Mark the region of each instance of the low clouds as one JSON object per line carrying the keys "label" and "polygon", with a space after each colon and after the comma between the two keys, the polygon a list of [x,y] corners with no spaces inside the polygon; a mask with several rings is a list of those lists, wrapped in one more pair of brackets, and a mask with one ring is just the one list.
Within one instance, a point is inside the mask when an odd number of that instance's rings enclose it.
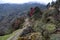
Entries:
{"label": "low clouds", "polygon": [[[32,2],[36,2],[43,3],[47,4],[48,2],[52,2],[52,0],[0,0],[0,3],[21,3]],[[53,0],[55,1],[57,0]]]}

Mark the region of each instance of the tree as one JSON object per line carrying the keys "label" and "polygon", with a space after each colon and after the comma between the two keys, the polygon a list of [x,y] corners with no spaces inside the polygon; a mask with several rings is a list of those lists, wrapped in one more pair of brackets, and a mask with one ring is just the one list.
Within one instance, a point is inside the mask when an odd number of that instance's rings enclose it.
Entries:
{"label": "tree", "polygon": [[35,6],[37,7],[34,8],[35,10],[33,14],[34,19],[36,19],[41,18],[42,14],[42,13],[39,7]]}
{"label": "tree", "polygon": [[60,2],[60,0],[56,0],[56,3],[55,4],[57,8],[59,8]]}
{"label": "tree", "polygon": [[51,3],[52,8],[55,4],[55,2],[53,0]]}
{"label": "tree", "polygon": [[49,2],[46,7],[49,8],[50,6],[50,2]]}
{"label": "tree", "polygon": [[60,0],[57,0],[58,4],[60,1]]}

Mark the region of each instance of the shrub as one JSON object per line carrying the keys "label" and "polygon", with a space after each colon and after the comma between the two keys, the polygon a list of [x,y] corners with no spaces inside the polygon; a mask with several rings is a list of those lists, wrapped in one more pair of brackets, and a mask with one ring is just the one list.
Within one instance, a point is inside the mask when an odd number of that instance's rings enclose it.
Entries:
{"label": "shrub", "polygon": [[37,33],[33,33],[29,36],[31,40],[44,40],[44,39],[40,32],[35,32]]}
{"label": "shrub", "polygon": [[56,31],[56,25],[50,23],[50,24],[43,25],[42,28],[50,33],[52,33]]}
{"label": "shrub", "polygon": [[60,40],[60,34],[53,34],[50,36],[50,40]]}
{"label": "shrub", "polygon": [[44,25],[46,25],[41,21],[39,21],[37,20],[34,25],[34,30],[40,32],[42,31],[42,28],[40,28]]}
{"label": "shrub", "polygon": [[24,37],[19,37],[18,40],[44,40],[44,39],[40,32],[36,32],[32,33],[29,33],[31,34]]}

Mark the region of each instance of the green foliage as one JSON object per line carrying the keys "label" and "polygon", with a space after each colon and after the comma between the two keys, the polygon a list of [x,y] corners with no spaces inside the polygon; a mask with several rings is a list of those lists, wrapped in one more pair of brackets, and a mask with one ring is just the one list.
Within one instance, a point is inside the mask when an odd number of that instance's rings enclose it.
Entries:
{"label": "green foliage", "polygon": [[56,19],[57,21],[56,16],[58,13],[58,12],[55,8],[51,7],[53,8],[47,10],[43,13],[42,18],[41,20],[45,23],[52,23],[57,24],[57,23]]}
{"label": "green foliage", "polygon": [[38,20],[36,22],[35,20],[34,26],[34,30],[37,31],[41,32],[42,30],[41,26],[42,27],[44,25],[45,25],[42,21]]}
{"label": "green foliage", "polygon": [[12,34],[8,34],[10,35],[0,36],[0,40],[7,40],[11,35]]}
{"label": "green foliage", "polygon": [[17,30],[12,33],[7,35],[1,36],[0,35],[0,40],[6,40],[11,37],[15,35],[17,31],[19,31],[21,30]]}
{"label": "green foliage", "polygon": [[5,34],[9,34],[12,33],[13,29],[7,29],[5,32]]}
{"label": "green foliage", "polygon": [[33,18],[38,19],[40,19],[42,15],[42,12],[40,8],[39,7],[35,7],[35,10],[33,14]]}
{"label": "green foliage", "polygon": [[40,19],[41,17],[40,13],[37,13],[33,15],[32,18],[34,18],[36,20]]}
{"label": "green foliage", "polygon": [[41,11],[39,7],[35,7],[35,13],[37,13]]}
{"label": "green foliage", "polygon": [[58,29],[60,27],[60,23],[58,23],[57,25]]}
{"label": "green foliage", "polygon": [[32,33],[31,37],[30,35],[31,39],[32,40],[44,40],[43,35],[42,37],[41,33],[37,32],[38,33]]}
{"label": "green foliage", "polygon": [[50,40],[60,40],[60,34],[53,34],[50,36]]}
{"label": "green foliage", "polygon": [[56,25],[52,24],[45,24],[47,25],[43,25],[42,28],[50,33],[52,33],[56,31]]}
{"label": "green foliage", "polygon": [[24,37],[19,37],[18,40],[44,40],[44,39],[40,32],[36,32],[32,33],[29,33],[31,34]]}

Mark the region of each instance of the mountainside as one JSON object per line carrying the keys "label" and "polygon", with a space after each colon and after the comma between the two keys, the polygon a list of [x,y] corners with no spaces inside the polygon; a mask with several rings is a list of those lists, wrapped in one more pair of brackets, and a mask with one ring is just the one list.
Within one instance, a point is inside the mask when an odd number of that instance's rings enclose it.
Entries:
{"label": "mountainside", "polygon": [[[29,10],[30,12],[30,8],[33,7],[37,6],[42,9],[46,8],[47,7],[43,4],[35,3],[27,3],[23,4],[0,4],[0,33],[3,32],[8,31],[9,31],[10,28],[11,30],[11,25],[17,18],[21,16],[26,15],[26,12],[27,14]],[[1,32],[1,30],[2,30],[2,31]],[[8,33],[9,33],[10,32],[8,32]]]}
{"label": "mountainside", "polygon": [[[33,8],[30,8],[28,11],[26,10],[21,13],[19,12],[18,14],[12,14],[8,16],[6,18],[4,18],[5,20],[3,20],[2,22],[0,22],[0,40],[60,40],[60,10],[59,9],[60,9],[60,1],[58,0],[59,1],[53,2],[51,4],[49,2],[48,5],[46,6],[47,7],[47,9],[44,9],[44,11],[39,6],[37,6]],[[25,15],[23,17],[21,15]],[[9,22],[12,21],[13,18],[13,22]],[[27,3],[25,6],[28,5]],[[31,4],[30,2],[29,4]],[[22,13],[24,13],[22,14]],[[26,13],[27,13],[27,14]],[[26,15],[25,14],[26,14]],[[19,17],[18,17],[19,16]],[[21,16],[21,17],[20,16]]]}
{"label": "mountainside", "polygon": [[47,7],[43,4],[35,3],[27,3],[23,4],[0,4],[0,20],[2,20],[6,17],[12,16],[11,17],[14,15],[22,14],[22,12],[27,11],[28,9],[28,12],[30,8],[33,7],[38,6],[42,9],[46,8]]}
{"label": "mountainside", "polygon": [[9,15],[7,14],[12,13],[16,11],[17,12],[22,12],[26,10],[28,10],[32,7],[38,6],[42,9],[46,8],[44,4],[36,3],[27,3],[23,4],[0,4],[0,14],[3,15]]}
{"label": "mountainside", "polygon": [[[39,3],[25,3],[25,4],[0,4],[0,22],[2,22],[2,21],[4,22],[4,21],[7,21],[8,18],[8,21],[13,19],[14,17],[17,17],[19,14],[20,16],[24,14],[24,12],[29,11],[29,10],[31,7],[39,6],[42,9],[46,8],[45,5],[42,4],[39,4]],[[3,20],[5,20],[3,21]]]}

